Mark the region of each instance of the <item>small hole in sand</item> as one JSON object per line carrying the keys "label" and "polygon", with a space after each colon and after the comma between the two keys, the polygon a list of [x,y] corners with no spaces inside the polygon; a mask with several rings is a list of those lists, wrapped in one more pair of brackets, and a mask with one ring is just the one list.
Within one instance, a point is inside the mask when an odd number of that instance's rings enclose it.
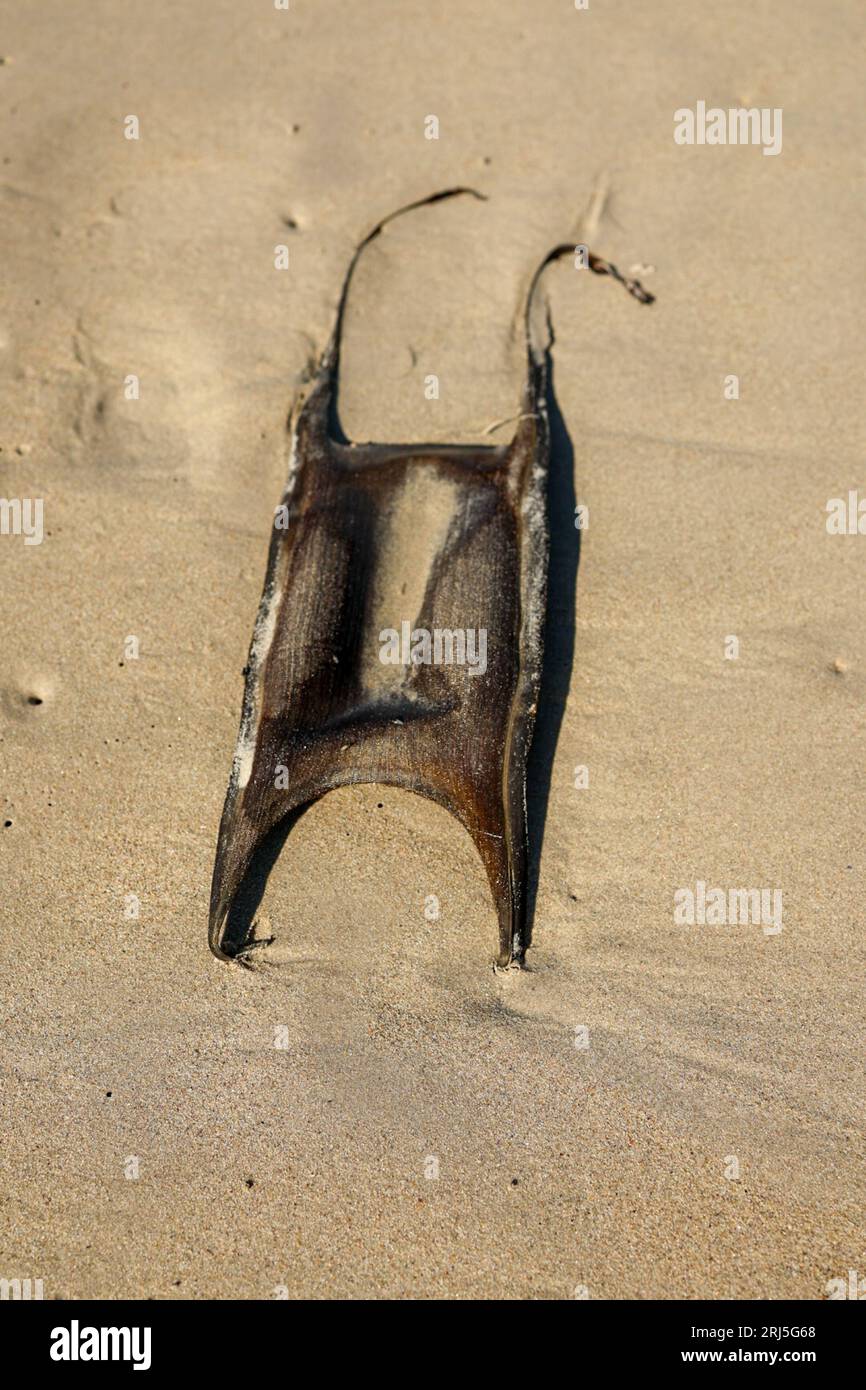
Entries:
{"label": "small hole in sand", "polygon": [[30,695],[27,700],[28,704],[32,706],[40,706],[43,702],[42,698],[36,695]]}
{"label": "small hole in sand", "polygon": [[4,828],[10,828],[13,824],[12,820],[8,819],[4,821]]}

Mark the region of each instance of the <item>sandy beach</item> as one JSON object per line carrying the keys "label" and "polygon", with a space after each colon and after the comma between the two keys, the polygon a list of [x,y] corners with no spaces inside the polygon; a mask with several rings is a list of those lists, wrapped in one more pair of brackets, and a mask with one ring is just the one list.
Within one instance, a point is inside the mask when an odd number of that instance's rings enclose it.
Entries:
{"label": "sandy beach", "polygon": [[[726,5],[555,0],[292,0],[287,10],[248,0],[72,0],[55,7],[0,0],[0,496],[42,502],[42,532],[0,534],[0,1132],[0,1277],[44,1279],[45,1298],[826,1299],[830,1281],[866,1267],[863,1079],[866,707],[864,382],[862,9],[852,0],[733,0]],[[340,420],[350,440],[497,441],[518,409],[524,357],[518,317],[532,270],[557,241],[584,242],[653,292],[652,306],[565,260],[547,270],[557,424],[549,604],[555,629],[528,793],[539,881],[526,969],[495,972],[496,914],[480,858],[457,820],[422,798],[378,784],[339,789],[314,804],[291,831],[266,884],[251,969],[215,960],[206,943],[211,874],[275,506],[286,478],[289,408],[329,333],[346,264],[363,233],[393,208],[459,184],[486,195],[425,206],[386,229],[360,261],[349,304],[340,383]],[[675,112],[697,104],[783,112],[781,147],[676,143]],[[714,889],[765,892],[770,916],[732,923],[697,908]],[[421,508],[405,539],[408,570],[432,520]],[[844,499],[847,534],[827,529],[831,499]]]}

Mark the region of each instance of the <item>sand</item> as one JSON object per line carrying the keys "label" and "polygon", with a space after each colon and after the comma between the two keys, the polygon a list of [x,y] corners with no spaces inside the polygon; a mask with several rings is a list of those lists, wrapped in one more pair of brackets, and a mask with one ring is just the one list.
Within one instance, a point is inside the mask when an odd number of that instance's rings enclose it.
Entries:
{"label": "sand", "polygon": [[[826,1298],[827,1280],[866,1268],[863,1210],[864,537],[827,534],[826,502],[863,486],[862,13],[846,0],[735,0],[723,6],[556,0],[266,3],[70,0],[59,10],[4,0],[0,143],[0,494],[45,501],[43,543],[0,535],[2,830],[0,1276],[43,1278],[46,1297]],[[294,828],[269,879],[256,931],[276,938],[248,970],[215,961],[205,942],[210,876],[271,523],[286,472],[286,416],[310,358],[325,342],[345,264],[358,237],[393,207],[460,182],[489,195],[428,207],[388,229],[360,263],[349,314],[339,410],[351,439],[471,440],[518,408],[522,353],[514,322],[530,271],[552,243],[579,235],[658,295],[651,308],[565,261],[548,272],[557,399],[575,461],[555,496],[552,609],[564,634],[541,728],[553,758],[533,942],[524,972],[494,973],[494,906],[469,836],[442,811],[408,794],[370,785],[327,795]],[[784,148],[676,146],[673,111],[697,102],[784,110]],[[675,923],[674,893],[697,883],[782,891],[784,929]],[[575,591],[574,501],[589,507]]]}

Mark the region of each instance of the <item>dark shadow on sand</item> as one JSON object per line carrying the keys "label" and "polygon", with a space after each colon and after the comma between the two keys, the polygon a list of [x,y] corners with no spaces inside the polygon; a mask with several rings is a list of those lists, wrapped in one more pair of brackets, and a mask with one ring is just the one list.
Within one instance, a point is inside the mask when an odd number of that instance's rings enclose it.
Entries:
{"label": "dark shadow on sand", "polygon": [[238,889],[228,914],[220,946],[225,954],[236,958],[245,950],[255,944],[253,929],[256,916],[266,888],[269,876],[291,831],[312,803],[308,803],[287,814],[266,836],[254,853],[250,866]]}
{"label": "dark shadow on sand", "polygon": [[550,431],[550,465],[548,495],[549,553],[549,573],[543,669],[535,731],[527,768],[527,799],[529,854],[527,893],[526,946],[531,944],[553,765],[570,686],[575,647],[575,601],[580,554],[581,532],[575,528],[574,450],[555,397],[553,362],[548,348],[547,359],[548,378],[547,403]]}

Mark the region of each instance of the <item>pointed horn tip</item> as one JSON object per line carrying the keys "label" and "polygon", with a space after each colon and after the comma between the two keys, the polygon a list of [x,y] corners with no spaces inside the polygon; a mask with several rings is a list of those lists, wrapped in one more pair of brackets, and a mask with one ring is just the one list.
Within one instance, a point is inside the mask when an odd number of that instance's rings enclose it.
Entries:
{"label": "pointed horn tip", "polygon": [[406,210],[459,195],[468,194],[482,201],[488,201],[491,196],[467,185],[459,185],[437,191],[422,199],[416,204],[407,205]]}
{"label": "pointed horn tip", "polygon": [[210,950],[217,959],[226,962],[231,962],[234,956],[223,948],[223,938],[228,916],[228,907],[221,900],[210,907],[208,933],[208,942]]}
{"label": "pointed horn tip", "polygon": [[209,932],[209,947],[214,957],[224,963],[231,963],[234,959],[233,955],[225,951],[222,947],[219,936]]}

